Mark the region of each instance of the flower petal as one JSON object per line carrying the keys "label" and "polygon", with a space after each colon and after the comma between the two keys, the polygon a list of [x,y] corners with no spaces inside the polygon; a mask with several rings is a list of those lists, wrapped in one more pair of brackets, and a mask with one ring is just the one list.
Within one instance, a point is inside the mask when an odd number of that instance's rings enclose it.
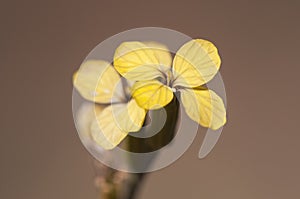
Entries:
{"label": "flower petal", "polygon": [[144,42],[144,44],[145,44],[155,52],[155,55],[157,59],[160,64],[160,71],[164,71],[165,72],[169,70],[171,68],[172,62],[173,61],[172,58],[171,54],[168,48],[164,45],[157,42]]}
{"label": "flower petal", "polygon": [[226,110],[223,101],[214,91],[210,90],[205,90],[185,89],[180,90],[181,101],[183,105],[188,116],[193,120],[197,122],[204,127],[208,127],[214,130],[218,129],[226,123]]}
{"label": "flower petal", "polygon": [[114,104],[104,109],[101,114],[97,115],[96,120],[92,124],[92,136],[97,143],[106,149],[111,149],[118,145],[126,136],[130,132],[135,132],[140,130],[143,124],[145,118],[146,112],[145,110],[139,107],[136,103],[134,99],[133,99],[128,102],[129,103]]}
{"label": "flower petal", "polygon": [[146,111],[138,105],[134,99],[132,99],[126,104],[116,104],[111,106],[111,110],[113,115],[115,119],[115,121],[114,121],[118,127],[124,131],[129,132],[136,132],[140,130],[143,124],[146,115]]}
{"label": "flower petal", "polygon": [[145,43],[139,42],[124,42],[117,48],[114,57],[114,66],[119,73],[127,79],[139,81],[140,80],[150,80],[154,79],[158,77],[164,77],[163,72],[170,68],[171,64],[171,56],[167,48],[160,44],[152,42]]}
{"label": "flower petal", "polygon": [[178,51],[175,56],[173,64],[173,73],[175,81],[173,82],[173,86],[182,86],[190,88],[202,85],[206,83],[212,79],[218,71],[221,64],[221,60],[216,47],[210,42],[205,40],[199,39],[195,39],[197,40],[192,40],[183,45]]}
{"label": "flower petal", "polygon": [[81,65],[79,70],[74,74],[73,78],[73,82],[74,86],[85,99],[95,102],[100,103],[122,102],[126,99],[123,91],[121,79],[119,75],[111,65],[107,62],[100,60],[88,60]]}
{"label": "flower petal", "polygon": [[151,80],[153,81],[146,81],[136,82],[133,87],[132,90],[132,95],[133,97],[136,101],[139,106],[145,109],[149,110],[158,109],[165,106],[166,105],[173,99],[173,93],[170,87],[167,86],[156,80]]}
{"label": "flower petal", "polygon": [[81,138],[82,139],[90,139],[91,137],[91,125],[92,123],[95,119],[95,115],[97,115],[101,113],[105,107],[105,105],[100,105],[89,102],[84,102],[79,108],[76,113],[75,122],[76,120],[76,127]]}
{"label": "flower petal", "polygon": [[91,134],[94,141],[100,146],[107,150],[113,149],[115,147],[128,135],[128,132],[125,132],[118,127],[115,123],[114,116],[113,117],[111,106],[110,106],[105,109],[104,109],[102,113],[96,116],[96,119],[92,122],[91,129]]}

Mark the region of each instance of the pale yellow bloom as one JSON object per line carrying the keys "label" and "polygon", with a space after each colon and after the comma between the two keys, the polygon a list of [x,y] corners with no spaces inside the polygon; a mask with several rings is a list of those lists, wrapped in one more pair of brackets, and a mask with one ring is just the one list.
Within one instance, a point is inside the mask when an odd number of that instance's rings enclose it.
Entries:
{"label": "pale yellow bloom", "polygon": [[[145,117],[147,110],[158,109],[164,107],[174,98],[174,92],[179,92],[181,101],[188,116],[193,120],[205,127],[217,129],[224,125],[226,121],[226,111],[222,100],[216,93],[211,90],[206,89],[202,86],[212,79],[219,69],[221,62],[217,49],[212,43],[201,39],[197,39],[186,43],[180,48],[173,59],[167,47],[161,44],[153,42],[124,42],[117,48],[114,57],[114,66],[105,61],[97,60],[89,60],[83,63],[78,71],[74,74],[73,83],[75,87],[84,98],[88,100],[96,103],[94,111],[95,116],[89,127],[90,135],[94,141],[105,149],[111,149],[118,145],[130,132],[136,132],[140,130],[144,122]],[[120,74],[128,81],[121,80]],[[97,104],[101,105],[100,109]]]}
{"label": "pale yellow bloom", "polygon": [[188,42],[181,47],[177,52],[173,61],[167,47],[160,44],[153,43],[129,42],[125,42],[118,47],[115,53],[114,62],[114,66],[119,73],[127,79],[136,81],[132,91],[132,96],[141,107],[147,110],[156,109],[160,108],[168,104],[173,99],[173,92],[179,92],[181,100],[187,114],[190,118],[203,126],[214,129],[218,129],[226,123],[226,111],[222,100],[214,91],[206,89],[203,86],[215,76],[219,69],[221,64],[221,60],[216,47],[211,42],[200,39],[196,39]]}

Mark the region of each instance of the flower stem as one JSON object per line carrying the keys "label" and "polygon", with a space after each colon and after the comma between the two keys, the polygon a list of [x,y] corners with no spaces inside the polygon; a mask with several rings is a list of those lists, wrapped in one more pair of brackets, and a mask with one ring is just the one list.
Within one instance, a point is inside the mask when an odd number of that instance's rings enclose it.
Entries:
{"label": "flower stem", "polygon": [[[140,187],[145,176],[145,174],[141,173],[129,173],[121,171],[118,171],[108,167],[97,161],[95,161],[97,176],[95,181],[96,185],[100,191],[100,199],[134,199]],[[174,99],[165,107],[164,107],[167,113],[167,116],[165,124],[161,131],[149,138],[140,138],[129,136],[123,141],[127,143],[126,146],[126,150],[137,153],[145,153],[154,151],[158,150],[171,142],[174,137],[176,133],[176,127],[178,118],[179,110],[179,102],[175,96]],[[158,111],[153,113],[152,117],[157,117],[162,113]],[[152,119],[151,125],[157,125]],[[129,161],[127,165],[135,164]],[[148,161],[154,161],[154,158]]]}

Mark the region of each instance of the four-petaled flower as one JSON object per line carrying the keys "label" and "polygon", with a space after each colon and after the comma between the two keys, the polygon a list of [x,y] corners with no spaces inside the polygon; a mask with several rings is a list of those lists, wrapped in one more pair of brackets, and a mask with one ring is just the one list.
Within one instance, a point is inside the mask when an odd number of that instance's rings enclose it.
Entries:
{"label": "four-petaled flower", "polygon": [[[213,91],[203,86],[214,77],[220,68],[221,60],[216,47],[211,42],[200,39],[195,39],[184,44],[177,52],[172,61],[172,56],[167,47],[161,44],[153,42],[124,42],[115,51],[113,66],[106,62],[92,60],[85,62],[74,76],[74,85],[82,96],[91,101],[102,104],[109,104],[105,108],[98,111],[95,108],[96,119],[92,122],[91,129],[91,136],[99,145],[106,149],[112,149],[122,141],[129,132],[135,132],[139,131],[143,124],[147,111],[164,107],[173,99],[175,92],[180,94],[180,100],[188,116],[201,125],[215,130],[226,124],[226,111],[222,99]],[[119,74],[124,78],[120,78]]]}

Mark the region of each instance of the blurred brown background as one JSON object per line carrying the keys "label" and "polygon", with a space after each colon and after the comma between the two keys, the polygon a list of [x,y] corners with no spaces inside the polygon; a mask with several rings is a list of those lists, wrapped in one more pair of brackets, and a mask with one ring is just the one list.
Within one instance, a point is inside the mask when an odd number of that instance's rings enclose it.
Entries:
{"label": "blurred brown background", "polygon": [[299,168],[300,164],[299,152],[300,148],[299,117],[299,65],[300,1],[263,1],[259,0],[219,1],[215,0],[197,1],[66,1],[49,0],[45,1],[32,0],[24,1],[1,1],[0,15],[1,27],[1,56],[0,79],[1,93],[0,194],[0,198],[15,199],[19,198],[28,199],[92,199],[97,198],[97,193],[93,185],[94,172],[90,156],[81,144],[74,126],[72,117],[71,100],[72,89],[71,76],[91,49],[95,47],[98,43],[115,34],[131,28],[147,26],[156,26],[174,29],[193,37],[206,38],[213,41],[218,45],[223,61],[221,72],[227,89],[229,119],[221,138],[214,150],[206,159],[200,161],[197,157],[203,135],[199,134],[190,149],[175,164],[148,176],[139,194],[142,199],[163,198],[176,198],[237,199],[266,199],[299,198],[300,178]]}

